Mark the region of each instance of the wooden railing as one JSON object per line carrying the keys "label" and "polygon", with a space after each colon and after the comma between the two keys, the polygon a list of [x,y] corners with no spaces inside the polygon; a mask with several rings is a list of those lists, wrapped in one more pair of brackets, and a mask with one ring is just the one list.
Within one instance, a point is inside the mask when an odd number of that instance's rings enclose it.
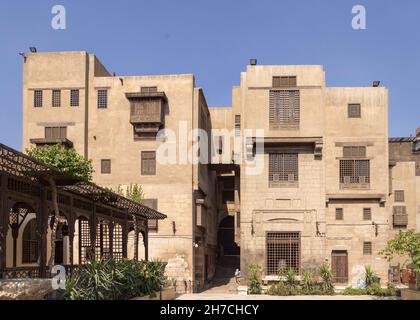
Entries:
{"label": "wooden railing", "polygon": [[[29,267],[24,267],[6,268],[2,271],[0,271],[0,279],[34,279],[41,278],[41,269],[37,266],[33,266]],[[80,269],[80,265],[63,265],[66,271],[66,276],[72,276],[77,275]],[[50,278],[53,276],[49,267],[46,267],[45,272],[45,278]]]}

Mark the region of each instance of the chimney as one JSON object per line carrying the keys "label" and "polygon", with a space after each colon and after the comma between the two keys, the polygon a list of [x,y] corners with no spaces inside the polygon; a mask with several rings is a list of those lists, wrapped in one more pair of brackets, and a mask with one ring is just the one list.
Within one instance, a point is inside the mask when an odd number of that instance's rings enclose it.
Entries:
{"label": "chimney", "polygon": [[250,65],[253,66],[257,65],[257,59],[253,58],[254,59],[250,59]]}

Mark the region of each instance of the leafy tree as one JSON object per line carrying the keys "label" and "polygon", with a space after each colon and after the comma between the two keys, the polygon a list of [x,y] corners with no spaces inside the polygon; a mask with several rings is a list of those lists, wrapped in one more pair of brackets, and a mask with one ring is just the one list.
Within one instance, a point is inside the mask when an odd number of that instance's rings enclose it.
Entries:
{"label": "leafy tree", "polygon": [[141,187],[137,184],[134,184],[130,186],[126,193],[126,197],[133,201],[138,203],[142,203],[144,198],[144,193]]}
{"label": "leafy tree", "polygon": [[[68,174],[70,177],[84,181],[91,181],[92,179],[93,169],[91,161],[85,159],[76,152],[74,148],[67,149],[58,144],[57,145],[28,149],[27,151],[28,155],[48,165],[55,167],[62,172]],[[56,233],[60,217],[60,214],[58,204],[58,193],[56,184],[53,177],[48,177],[48,182],[51,188],[52,200],[54,212],[53,224],[51,234],[51,253],[47,265],[52,266],[55,260],[55,243]]]}
{"label": "leafy tree", "polygon": [[416,272],[420,272],[420,233],[416,232],[413,230],[409,230],[404,232],[400,231],[398,235],[397,235],[387,243],[386,247],[379,253],[388,259],[388,261],[391,261],[395,255],[402,256],[408,256],[414,266]]}

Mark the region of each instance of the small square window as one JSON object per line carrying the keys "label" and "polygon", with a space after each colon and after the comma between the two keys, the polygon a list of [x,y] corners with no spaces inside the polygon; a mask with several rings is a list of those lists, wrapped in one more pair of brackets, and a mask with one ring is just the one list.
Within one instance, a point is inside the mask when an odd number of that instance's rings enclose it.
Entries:
{"label": "small square window", "polygon": [[156,152],[154,151],[143,151],[141,154],[141,174],[144,175],[156,175]]}
{"label": "small square window", "polygon": [[61,105],[61,90],[53,90],[52,93],[52,107],[60,107]]}
{"label": "small square window", "polygon": [[403,190],[398,190],[394,192],[394,201],[397,202],[404,202],[405,200],[405,195]]}
{"label": "small square window", "polygon": [[42,107],[43,103],[43,91],[41,90],[35,90],[34,93],[34,107]]}
{"label": "small square window", "polygon": [[363,254],[366,255],[372,255],[372,242],[364,242],[363,245]]}
{"label": "small square window", "polygon": [[153,87],[141,87],[141,93],[156,93],[157,91],[157,87],[155,86]]}
{"label": "small square window", "polygon": [[70,93],[70,106],[73,107],[78,107],[79,105],[79,90],[71,90]]}
{"label": "small square window", "polygon": [[343,220],[343,208],[336,208],[335,211],[335,219],[338,220]]}
{"label": "small square window", "polygon": [[364,208],[363,211],[363,219],[366,220],[370,220],[372,219],[372,215],[371,208]]}
{"label": "small square window", "polygon": [[101,160],[101,173],[104,174],[110,174],[111,172],[111,160],[109,159],[105,159]]}
{"label": "small square window", "polygon": [[351,118],[360,118],[361,116],[361,105],[359,104],[349,104],[348,107],[348,117]]}
{"label": "small square window", "polygon": [[98,90],[98,108],[107,108],[108,106],[108,90]]}

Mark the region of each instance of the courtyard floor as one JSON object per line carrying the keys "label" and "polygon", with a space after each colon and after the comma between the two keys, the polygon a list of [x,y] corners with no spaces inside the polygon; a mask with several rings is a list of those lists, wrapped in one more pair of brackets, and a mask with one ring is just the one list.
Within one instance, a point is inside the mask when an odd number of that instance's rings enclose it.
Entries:
{"label": "courtyard floor", "polygon": [[365,296],[346,296],[342,295],[328,296],[281,296],[259,295],[243,295],[223,293],[205,293],[192,294],[183,294],[177,297],[176,300],[402,300],[398,297],[387,297]]}

